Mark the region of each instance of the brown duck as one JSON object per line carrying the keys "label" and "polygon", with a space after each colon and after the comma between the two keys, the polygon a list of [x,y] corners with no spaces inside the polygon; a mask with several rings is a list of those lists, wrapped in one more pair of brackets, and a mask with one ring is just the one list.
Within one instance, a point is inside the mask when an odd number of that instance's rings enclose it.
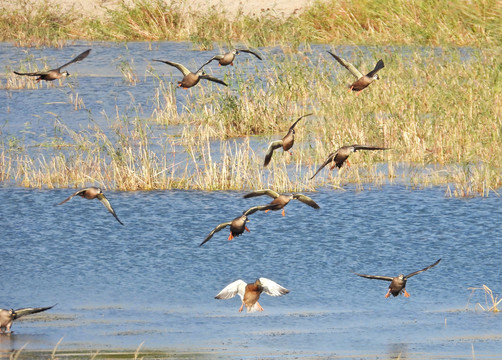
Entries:
{"label": "brown duck", "polygon": [[441,260],[440,258],[433,264],[423,269],[416,271],[405,276],[401,274],[395,277],[382,276],[374,275],[368,275],[355,273],[356,275],[367,278],[372,279],[383,280],[391,282],[387,293],[385,296],[387,299],[391,294],[395,297],[402,293],[403,293],[405,297],[410,297],[409,293],[405,289],[407,281],[409,278],[427,270],[437,265]]}
{"label": "brown duck", "polygon": [[269,204],[268,205],[256,206],[244,211],[242,215],[236,218],[231,221],[219,224],[216,228],[211,231],[211,232],[199,246],[201,246],[212,238],[213,235],[217,232],[230,225],[230,234],[228,238],[229,241],[236,237],[240,235],[245,231],[251,232],[246,226],[246,222],[248,222],[248,216],[258,211],[263,211],[271,209],[274,209],[278,206]]}
{"label": "brown duck", "polygon": [[349,90],[356,91],[358,93],[364,89],[368,86],[375,80],[379,79],[377,72],[383,68],[384,68],[384,62],[380,59],[376,64],[375,68],[366,75],[364,75],[352,65],[352,64],[329,51],[328,53],[333,56],[336,60],[357,78],[357,80],[349,86]]}
{"label": "brown duck", "polygon": [[217,299],[229,299],[239,295],[241,298],[242,303],[239,312],[242,312],[244,305],[246,308],[249,313],[257,311],[264,311],[258,301],[261,294],[263,292],[271,296],[280,296],[288,293],[290,291],[271,280],[262,277],[258,279],[253,283],[248,284],[240,279],[228,285],[214,297]]}
{"label": "brown duck", "polygon": [[49,307],[31,308],[22,308],[14,310],[14,309],[7,310],[5,309],[0,309],[0,333],[11,333],[11,328],[13,321],[23,316],[41,312],[48,310],[55,306],[55,305]]}
{"label": "brown duck", "polygon": [[303,118],[312,115],[312,113],[304,115],[299,118],[293,123],[289,129],[287,134],[280,140],[275,141],[270,144],[266,153],[264,163],[265,168],[270,162],[274,151],[282,147],[283,151],[287,151],[291,149],[294,144],[294,137],[295,131],[294,129],[297,123]]}
{"label": "brown duck", "polygon": [[101,201],[106,208],[116,219],[120,224],[124,225],[120,220],[109,202],[100,188],[94,187],[88,187],[90,188],[85,188],[78,191],[73,194],[58,204],[56,205],[60,205],[70,200],[75,196],[79,196],[91,200],[96,198]]}
{"label": "brown duck", "polygon": [[264,190],[260,190],[244,195],[244,198],[249,198],[263,195],[267,195],[275,199],[269,205],[277,205],[277,208],[265,210],[266,213],[271,210],[276,211],[282,209],[282,215],[285,216],[285,212],[284,208],[290,201],[294,199],[306,204],[315,209],[320,209],[319,205],[309,197],[305,195],[301,194],[280,194],[270,189],[266,189]]}
{"label": "brown duck", "polygon": [[61,69],[71,64],[82,60],[86,58],[92,49],[88,49],[69,62],[63,65],[58,68],[45,71],[34,72],[28,73],[23,73],[14,71],[15,74],[25,76],[39,76],[36,80],[38,83],[40,80],[51,81],[65,77],[70,76],[70,74],[66,71],[61,72]]}
{"label": "brown duck", "polygon": [[204,66],[208,64],[214,60],[218,60],[219,66],[235,65],[233,63],[235,56],[239,54],[240,53],[248,53],[253,55],[259,59],[259,61],[263,59],[256,53],[252,51],[245,49],[234,49],[224,54],[219,54],[214,56],[208,61],[202,66]]}
{"label": "brown duck", "polygon": [[178,63],[162,60],[154,60],[153,61],[161,62],[174,67],[181,71],[184,76],[182,80],[178,82],[178,86],[184,88],[182,89],[187,89],[192,87],[198,84],[201,79],[212,81],[223,85],[228,86],[225,82],[221,80],[206,74],[203,70],[204,65],[202,66],[194,73],[189,70],[183,65]]}
{"label": "brown duck", "polygon": [[347,160],[351,153],[355,152],[359,150],[386,150],[390,148],[372,146],[360,145],[355,144],[353,145],[343,146],[341,147],[333,153],[330,154],[326,160],[320,167],[316,172],[310,179],[313,179],[325,166],[331,162],[335,163],[330,169],[331,171],[335,167],[340,168]]}

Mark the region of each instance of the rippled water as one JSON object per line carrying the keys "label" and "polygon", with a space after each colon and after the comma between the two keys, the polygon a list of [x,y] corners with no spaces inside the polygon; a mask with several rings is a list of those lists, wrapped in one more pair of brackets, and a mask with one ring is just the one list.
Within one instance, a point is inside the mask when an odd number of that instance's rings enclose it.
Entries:
{"label": "rippled water", "polygon": [[[417,357],[421,354],[470,357],[473,345],[477,357],[487,354],[500,354],[501,336],[499,316],[474,310],[475,301],[485,304],[480,292],[471,300],[470,311],[464,311],[470,292],[467,287],[487,285],[500,292],[500,226],[502,215],[500,198],[448,199],[438,190],[411,191],[399,186],[389,186],[381,189],[361,192],[324,190],[310,195],[322,207],[318,211],[296,201],[287,205],[285,218],[278,212],[253,214],[248,226],[251,231],[229,242],[227,229],[221,231],[202,247],[197,246],[217,224],[231,219],[250,206],[267,202],[265,198],[243,199],[241,192],[193,192],[189,191],[107,192],[108,197],[125,226],[121,226],[99,202],[76,198],[61,206],[54,206],[69,194],[70,190],[29,190],[14,188],[0,188],[2,268],[0,302],[2,307],[46,306],[57,303],[56,307],[33,321],[18,321],[13,325],[14,335],[0,337],[0,350],[17,349],[29,341],[28,349],[51,348],[64,336],[60,349],[79,349],[136,348],[143,340],[145,348],[208,352],[213,355],[258,357],[267,355],[324,356],[344,355]],[[239,298],[223,301],[212,298],[227,284],[239,278],[250,282],[261,276],[272,279],[291,290],[290,294],[276,298],[264,295],[260,302],[266,311],[258,314],[238,313]],[[430,264],[442,257],[438,266],[409,280],[407,288],[412,297],[384,298],[389,283],[356,277],[351,271],[384,275],[406,274]]]}

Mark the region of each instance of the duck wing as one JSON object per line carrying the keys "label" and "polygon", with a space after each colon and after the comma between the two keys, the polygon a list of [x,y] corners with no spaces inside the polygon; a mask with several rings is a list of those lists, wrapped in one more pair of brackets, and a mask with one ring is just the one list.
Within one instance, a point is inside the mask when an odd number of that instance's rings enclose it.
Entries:
{"label": "duck wing", "polygon": [[285,288],[273,281],[269,279],[265,278],[261,277],[263,278],[259,278],[261,284],[264,292],[269,295],[272,296],[280,296],[289,293],[289,290]]}
{"label": "duck wing", "polygon": [[372,146],[362,145],[355,145],[357,144],[348,146],[354,148],[354,152],[360,150],[386,150],[390,148],[385,147]]}
{"label": "duck wing", "polygon": [[218,232],[224,228],[231,225],[233,223],[230,221],[228,222],[222,223],[220,224],[211,231],[210,233],[199,246],[201,246],[205,243],[210,240],[215,233]]}
{"label": "duck wing", "polygon": [[281,195],[270,189],[263,189],[265,190],[260,190],[249,193],[245,195],[244,194],[244,198],[249,198],[263,195],[267,195],[275,199]]}
{"label": "duck wing", "polygon": [[90,188],[86,188],[79,190],[71,195],[67,198],[61,202],[56,205],[60,205],[64,203],[65,203],[70,200],[75,196],[77,196],[84,192],[88,190]]}
{"label": "duck wing", "polygon": [[380,59],[375,66],[376,67],[365,76],[372,77],[377,73],[377,72],[383,68],[384,68],[384,65],[383,60]]}
{"label": "duck wing", "polygon": [[236,49],[237,51],[251,54],[258,58],[259,60],[263,60],[262,59],[257,53],[250,50],[244,49]]}
{"label": "duck wing", "polygon": [[124,225],[120,220],[105,195],[101,193],[102,194],[97,195],[97,197],[103,204],[106,208],[116,219],[121,225]]}
{"label": "duck wing", "polygon": [[354,67],[354,65],[347,61],[341,58],[333,53],[329,51],[326,51],[331,55],[343,66],[350,72],[358,79],[362,78],[364,76],[358,69]]}
{"label": "duck wing", "polygon": [[293,123],[289,129],[289,131],[292,131],[298,122],[303,118],[314,114],[312,113],[308,113],[310,114],[306,114],[300,117]]}
{"label": "duck wing", "polygon": [[250,215],[258,211],[273,210],[279,208],[280,205],[278,204],[266,204],[268,205],[263,205],[257,206],[250,208],[243,213],[245,216]]}
{"label": "duck wing", "polygon": [[320,206],[313,200],[309,197],[305,195],[301,194],[294,194],[293,197],[294,199],[298,200],[303,203],[308,205],[313,208],[318,209],[320,209]]}
{"label": "duck wing", "polygon": [[54,305],[49,307],[29,308],[22,308],[14,310],[14,319],[17,319],[23,316],[24,316],[45,311],[50,309],[54,307],[56,305]]}
{"label": "duck wing", "polygon": [[247,283],[240,279],[233,282],[228,285],[215,296],[215,299],[229,299],[234,297],[238,295],[243,299]]}
{"label": "duck wing", "polygon": [[393,277],[386,276],[370,275],[355,273],[353,273],[361,277],[367,278],[370,279],[375,279],[379,280],[392,281],[393,279]]}
{"label": "duck wing", "polygon": [[283,146],[283,140],[281,139],[282,140],[278,140],[271,143],[270,144],[267,151],[265,155],[264,166],[265,167],[269,164],[273,155],[273,152],[277,149]]}
{"label": "duck wing", "polygon": [[333,161],[333,160],[337,154],[337,152],[333,152],[335,153],[331,153],[325,161],[318,169],[316,172],[310,179],[312,179],[328,164]]}
{"label": "duck wing", "polygon": [[205,74],[206,75],[201,75],[200,78],[203,79],[207,80],[221,84],[225,86],[228,86],[228,84],[221,80],[209,75]]}
{"label": "duck wing", "polygon": [[418,274],[427,270],[437,265],[441,260],[441,258],[434,263],[431,265],[430,265],[423,269],[416,271],[405,276],[406,280],[407,279]]}
{"label": "duck wing", "polygon": [[39,76],[46,75],[51,71],[49,70],[47,71],[41,71],[26,73],[16,72],[18,71],[13,71],[15,74],[23,76]]}
{"label": "duck wing", "polygon": [[70,61],[56,69],[54,70],[60,70],[65,67],[71,64],[82,60],[86,58],[89,54],[91,50],[92,49],[88,49],[80,54],[76,57]]}
{"label": "duck wing", "polygon": [[183,73],[184,76],[186,76],[191,73],[191,71],[187,69],[184,65],[177,63],[165,60],[162,60],[154,59],[151,61],[154,61],[161,62],[174,67],[176,68]]}

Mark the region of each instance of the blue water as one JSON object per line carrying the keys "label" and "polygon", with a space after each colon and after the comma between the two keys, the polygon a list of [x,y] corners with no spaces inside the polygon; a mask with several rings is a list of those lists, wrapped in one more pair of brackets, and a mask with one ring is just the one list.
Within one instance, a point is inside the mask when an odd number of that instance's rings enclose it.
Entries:
{"label": "blue water", "polygon": [[[215,355],[260,357],[269,355],[322,356],[347,355],[390,356],[393,351],[412,358],[421,354],[469,357],[474,346],[476,356],[501,353],[501,329],[499,315],[475,310],[475,302],[486,304],[481,292],[476,293],[465,312],[470,287],[490,286],[495,292],[502,288],[500,277],[500,224],[502,216],[501,198],[447,199],[439,189],[413,191],[397,186],[388,186],[378,190],[360,192],[327,190],[309,194],[322,208],[318,211],[296,201],[287,205],[285,218],[278,212],[253,214],[248,225],[251,231],[229,242],[227,228],[221,231],[202,247],[197,246],[216,225],[232,219],[250,206],[267,202],[265,198],[243,199],[241,192],[158,191],[146,192],[105,192],[125,226],[120,225],[99,202],[76,198],[60,206],[53,205],[65,198],[72,190],[30,190],[14,188],[0,188],[2,266],[0,303],[3,308],[58,304],[55,308],[37,317],[38,321],[17,321],[12,328],[16,333],[0,343],[0,349],[20,348],[27,340],[31,349],[50,349],[64,336],[60,349],[134,349],[144,341],[144,348],[208,352]],[[214,296],[227,284],[239,278],[252,283],[258,276],[270,278],[289,289],[289,294],[277,298],[263,295],[260,302],[266,311],[258,314],[238,313],[239,299],[215,300]],[[351,271],[382,275],[407,274],[430,264],[442,257],[438,266],[409,280],[406,288],[412,297],[384,298],[389,283],[356,277]]]}

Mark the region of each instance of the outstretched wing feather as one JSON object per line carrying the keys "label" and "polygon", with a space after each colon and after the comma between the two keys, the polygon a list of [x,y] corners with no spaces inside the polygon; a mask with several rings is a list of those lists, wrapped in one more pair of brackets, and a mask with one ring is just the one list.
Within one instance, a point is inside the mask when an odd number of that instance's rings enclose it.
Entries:
{"label": "outstretched wing feather", "polygon": [[116,213],[112,207],[110,203],[104,194],[100,193],[97,197],[103,204],[106,208],[116,219],[121,225],[124,225],[118,217]]}
{"label": "outstretched wing feather", "polygon": [[313,200],[309,197],[305,195],[301,194],[294,194],[293,197],[294,199],[298,200],[303,203],[306,204],[311,207],[316,209],[320,209],[320,206]]}
{"label": "outstretched wing feather", "polygon": [[441,260],[441,258],[436,261],[436,262],[431,265],[430,265],[425,268],[411,273],[407,275],[406,276],[407,279],[411,277],[427,270],[437,265]]}
{"label": "outstretched wing feather", "polygon": [[273,142],[270,144],[266,153],[264,163],[264,167],[266,167],[270,162],[274,151],[279,148],[282,147],[283,143],[282,139]]}
{"label": "outstretched wing feather", "polygon": [[240,279],[233,282],[228,285],[215,296],[216,299],[223,299],[223,300],[232,298],[237,295],[238,295],[242,298],[244,297],[245,289],[247,285],[243,280]]}
{"label": "outstretched wing feather", "polygon": [[331,55],[343,66],[350,72],[358,79],[362,78],[364,76],[363,75],[358,69],[354,67],[354,65],[347,61],[341,58],[333,53],[329,51],[326,51]]}
{"label": "outstretched wing feather", "polygon": [[171,62],[172,61],[154,59],[151,61],[154,61],[161,62],[174,67],[176,68],[183,73],[184,77],[192,72],[189,70],[183,65],[179,63]]}
{"label": "outstretched wing feather", "polygon": [[248,53],[254,55],[256,57],[260,60],[262,60],[261,55],[260,57],[257,53],[250,50],[244,49],[236,49],[240,52]]}
{"label": "outstretched wing feather", "polygon": [[393,277],[386,276],[370,275],[355,273],[353,273],[361,277],[367,278],[370,279],[374,279],[388,281],[392,281],[393,279]]}
{"label": "outstretched wing feather", "polygon": [[267,195],[275,199],[276,198],[280,196],[278,193],[270,189],[263,189],[265,190],[260,190],[249,193],[245,195],[244,194],[244,198],[249,198],[263,195]]}
{"label": "outstretched wing feather", "polygon": [[88,49],[80,54],[76,57],[70,61],[56,69],[59,70],[71,64],[82,60],[86,58],[89,54],[91,50],[92,49]]}
{"label": "outstretched wing feather", "polygon": [[285,288],[273,281],[269,279],[261,277],[259,279],[261,283],[263,288],[263,292],[271,296],[280,296],[289,293],[289,290]]}
{"label": "outstretched wing feather", "polygon": [[231,221],[229,222],[227,222],[219,224],[218,226],[214,228],[201,244],[198,246],[202,246],[205,243],[210,240],[215,233],[218,232],[224,228],[231,225]]}

